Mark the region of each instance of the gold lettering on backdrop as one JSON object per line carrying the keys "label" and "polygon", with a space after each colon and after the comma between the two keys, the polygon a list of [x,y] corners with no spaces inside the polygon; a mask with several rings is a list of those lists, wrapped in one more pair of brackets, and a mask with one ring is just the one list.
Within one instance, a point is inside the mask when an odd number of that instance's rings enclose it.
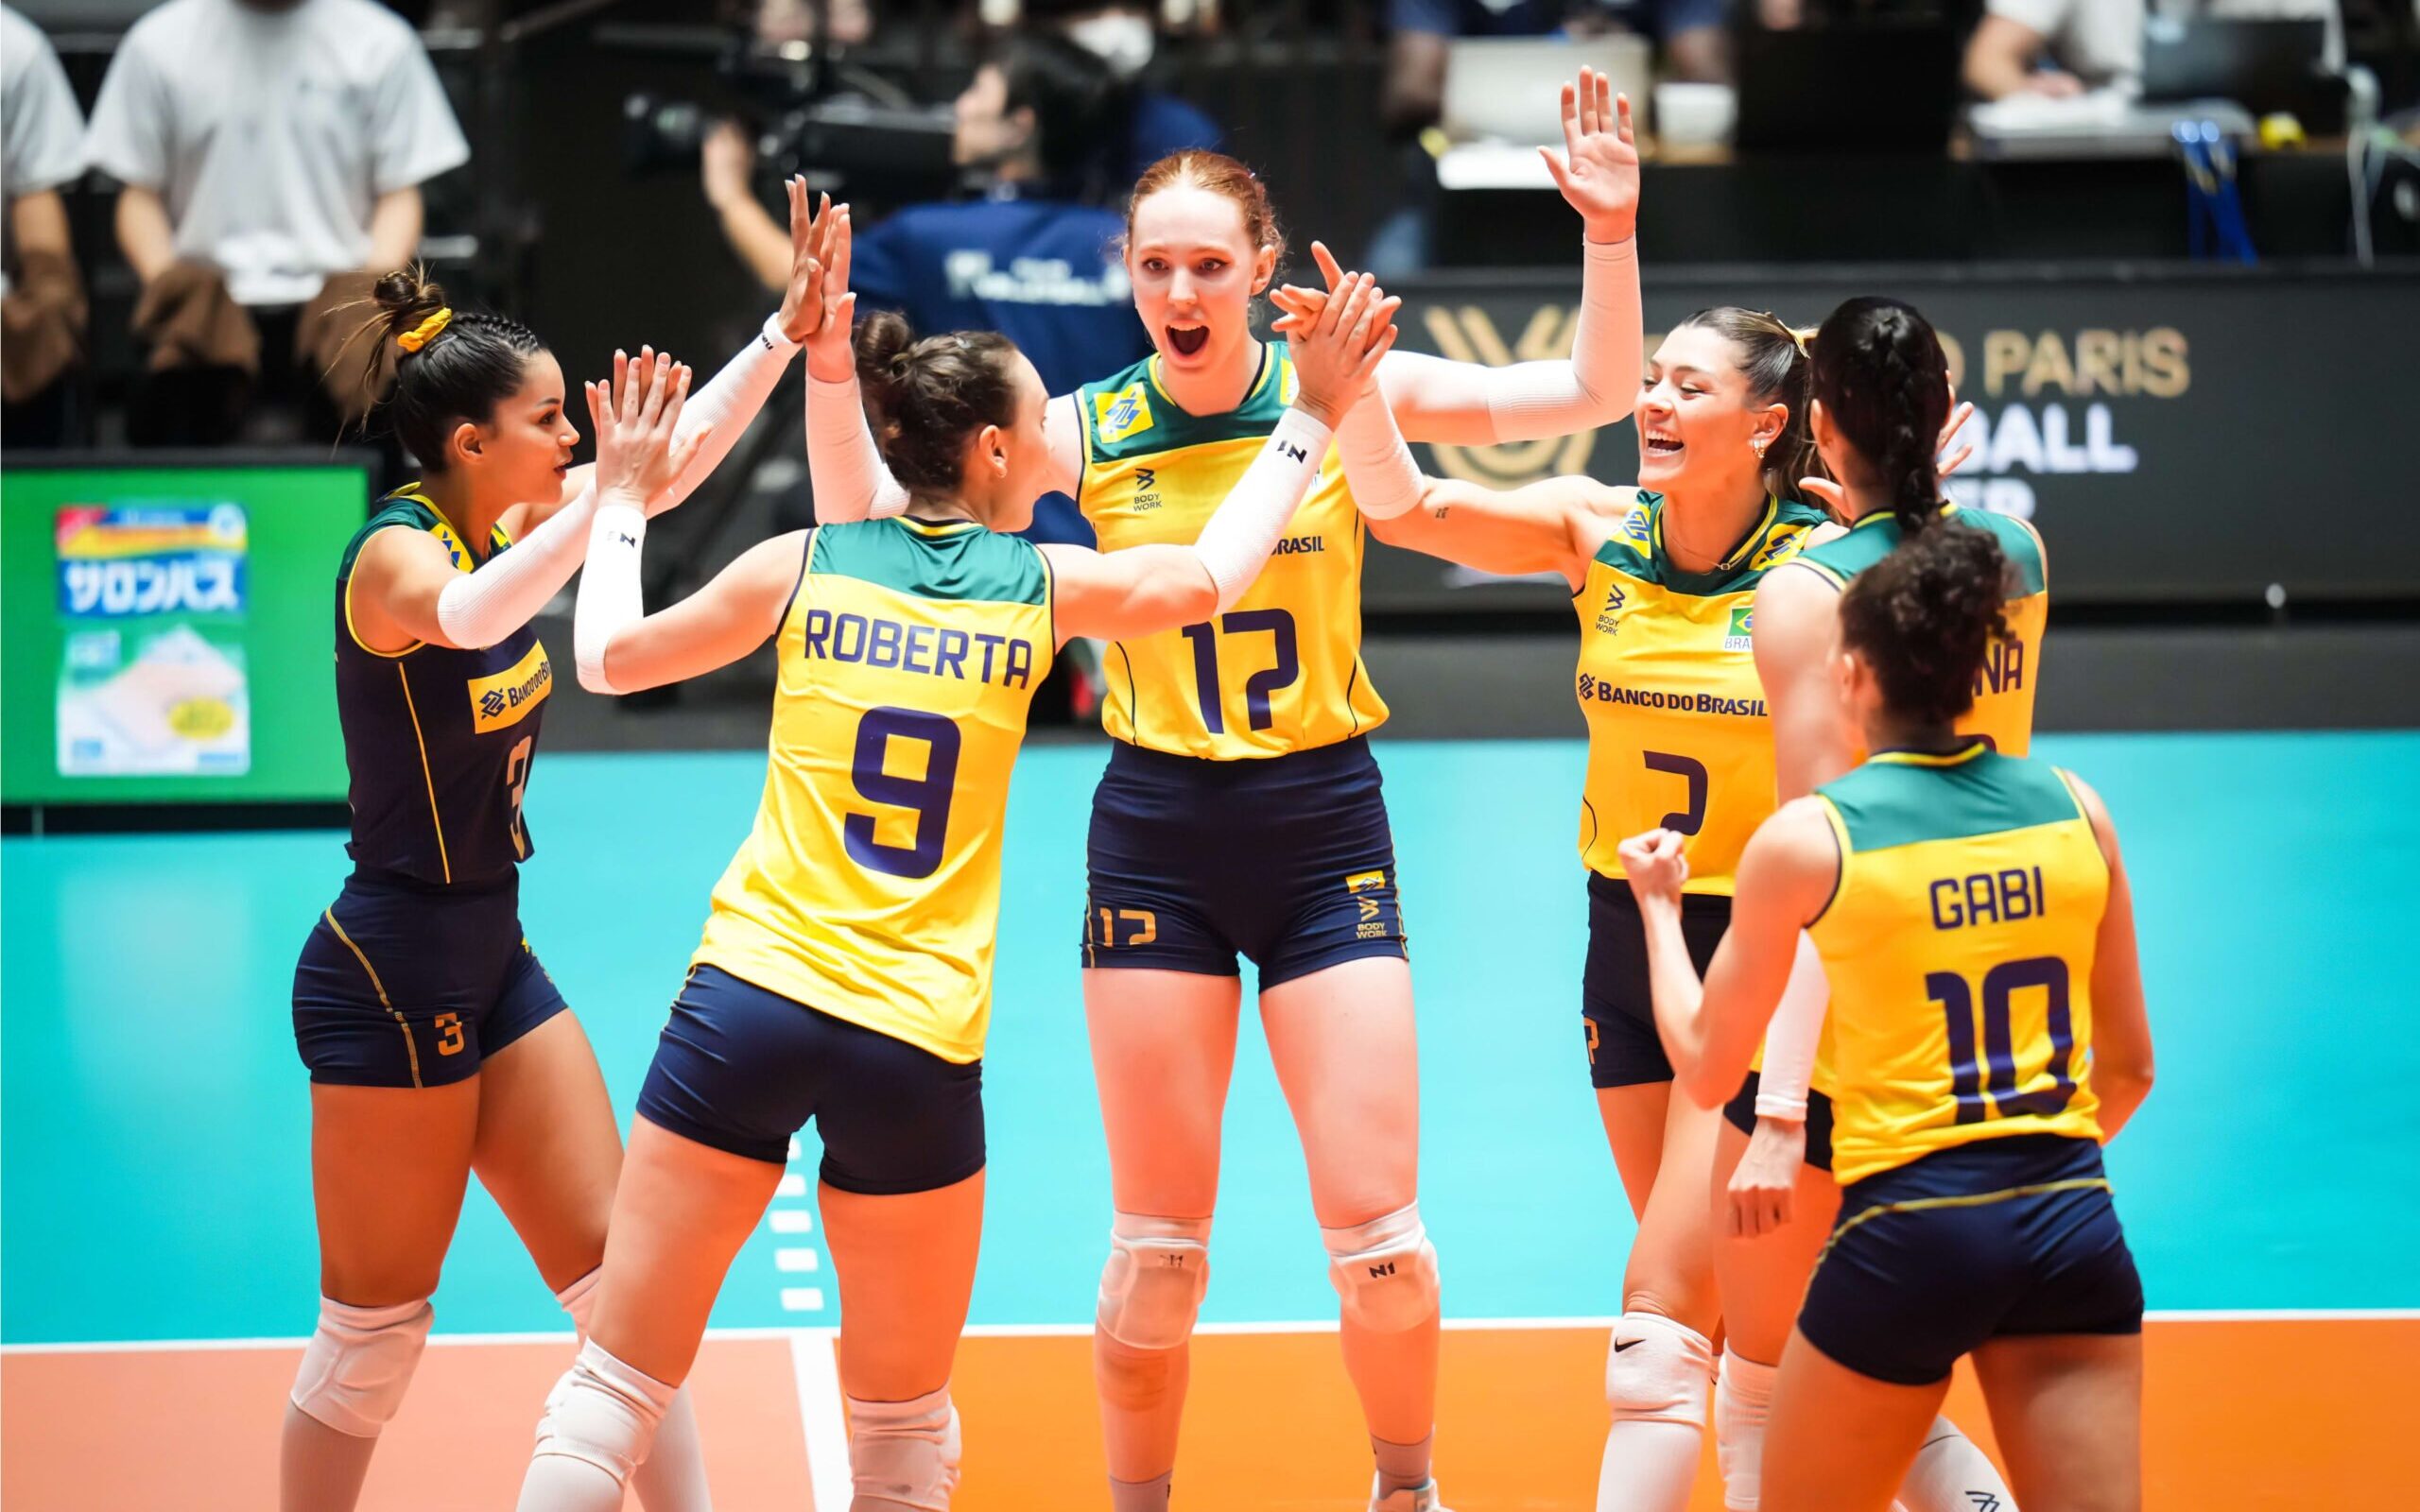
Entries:
{"label": "gold lettering on backdrop", "polygon": [[[1440,353],[1451,360],[1493,366],[1564,357],[1569,352],[1577,314],[1548,303],[1534,310],[1516,343],[1508,348],[1486,311],[1477,306],[1431,306],[1423,313],[1424,325]],[[1437,470],[1449,477],[1491,487],[1510,489],[1549,475],[1582,472],[1595,443],[1596,431],[1586,430],[1571,436],[1490,446],[1453,446],[1432,443],[1430,448]]]}
{"label": "gold lettering on backdrop", "polygon": [[[2175,328],[2162,327],[2141,332],[2085,329],[2075,334],[2072,343],[2057,331],[1995,330],[1984,335],[1983,393],[2000,399],[2012,389],[2028,399],[2046,395],[2084,398],[2100,395],[2176,398],[2189,390],[2188,339]],[[1952,375],[1955,382],[1960,364],[1952,357]]]}

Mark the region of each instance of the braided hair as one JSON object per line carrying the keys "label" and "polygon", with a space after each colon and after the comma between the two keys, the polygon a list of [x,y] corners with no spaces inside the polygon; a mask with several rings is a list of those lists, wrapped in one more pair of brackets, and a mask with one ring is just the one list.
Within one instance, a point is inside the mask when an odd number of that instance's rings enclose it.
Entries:
{"label": "braided hair", "polygon": [[381,407],[399,442],[428,471],[443,471],[448,435],[461,422],[487,423],[500,404],[522,387],[528,359],[544,348],[533,330],[510,318],[487,313],[452,313],[443,290],[420,266],[389,272],[378,280],[372,298],[377,309],[365,329],[372,337],[365,377],[372,385],[390,351],[396,355],[393,384]]}
{"label": "braided hair", "polygon": [[1948,416],[1951,398],[1946,357],[1934,328],[1913,306],[1886,298],[1863,297],[1844,301],[1824,322],[1811,345],[1813,392],[1846,439],[1879,474],[1902,530],[1913,535],[1937,518],[1942,504],[1937,464],[1938,438]]}

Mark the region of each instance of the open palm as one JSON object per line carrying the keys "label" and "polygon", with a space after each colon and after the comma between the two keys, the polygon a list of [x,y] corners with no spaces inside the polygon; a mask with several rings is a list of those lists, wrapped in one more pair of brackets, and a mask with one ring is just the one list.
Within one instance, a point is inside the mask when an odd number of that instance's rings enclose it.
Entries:
{"label": "open palm", "polygon": [[1560,156],[1549,146],[1539,149],[1563,196],[1587,223],[1589,239],[1601,242],[1626,241],[1634,230],[1640,189],[1640,158],[1635,143],[1630,101],[1615,94],[1608,75],[1583,67],[1576,85],[1563,86],[1561,107],[1564,149]]}

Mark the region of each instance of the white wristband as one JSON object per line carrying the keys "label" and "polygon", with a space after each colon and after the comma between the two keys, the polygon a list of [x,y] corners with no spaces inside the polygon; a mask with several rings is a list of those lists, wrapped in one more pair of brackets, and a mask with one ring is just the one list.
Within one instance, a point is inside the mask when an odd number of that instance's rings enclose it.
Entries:
{"label": "white wristband", "polygon": [[1230,609],[1256,577],[1300,506],[1308,486],[1322,465],[1333,434],[1328,426],[1298,408],[1288,407],[1273,428],[1269,440],[1203,528],[1194,549],[1219,590],[1219,610]]}
{"label": "white wristband", "polygon": [[644,509],[617,493],[599,504],[590,532],[586,563],[575,610],[574,643],[577,676],[581,686],[595,693],[620,693],[608,677],[604,662],[615,634],[644,618],[640,565],[647,526]]}

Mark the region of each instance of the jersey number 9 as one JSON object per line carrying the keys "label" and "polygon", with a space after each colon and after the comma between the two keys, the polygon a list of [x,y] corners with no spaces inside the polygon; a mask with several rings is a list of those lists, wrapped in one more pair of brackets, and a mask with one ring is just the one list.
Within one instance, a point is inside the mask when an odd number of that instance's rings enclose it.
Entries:
{"label": "jersey number 9", "polygon": [[[938,869],[943,855],[949,811],[961,747],[961,732],[951,719],[923,712],[885,706],[868,710],[860,723],[853,760],[853,778],[857,793],[873,803],[913,812],[917,818],[912,841],[907,846],[887,845],[876,839],[877,816],[852,812],[844,817],[843,839],[849,856],[871,870],[909,879],[927,878]],[[921,742],[927,747],[922,777],[897,776],[886,768],[892,741]]]}

